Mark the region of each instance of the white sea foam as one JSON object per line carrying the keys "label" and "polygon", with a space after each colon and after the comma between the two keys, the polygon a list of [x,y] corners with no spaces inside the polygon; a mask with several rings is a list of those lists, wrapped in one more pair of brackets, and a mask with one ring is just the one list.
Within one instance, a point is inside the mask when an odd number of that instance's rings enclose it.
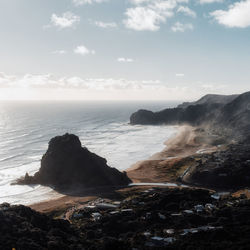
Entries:
{"label": "white sea foam", "polygon": [[62,196],[50,188],[37,185],[29,185],[23,186],[10,184],[26,173],[33,174],[40,168],[40,159],[47,149],[48,141],[53,137],[67,132],[74,133],[79,136],[82,144],[95,153],[107,159],[109,165],[120,170],[125,170],[138,161],[146,159],[164,148],[164,142],[176,132],[176,128],[165,126],[133,126],[128,124],[129,115],[139,108],[149,107],[147,108],[157,110],[171,105],[164,103],[115,104],[102,104],[70,103],[48,104],[36,104],[32,105],[29,103],[20,105],[8,104],[5,103],[0,105],[0,118],[1,122],[0,135],[0,203],[5,202],[27,204]]}

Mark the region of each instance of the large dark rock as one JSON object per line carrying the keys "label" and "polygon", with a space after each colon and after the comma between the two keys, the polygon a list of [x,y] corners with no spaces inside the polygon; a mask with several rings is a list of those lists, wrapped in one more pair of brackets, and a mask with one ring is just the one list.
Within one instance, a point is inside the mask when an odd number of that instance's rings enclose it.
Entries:
{"label": "large dark rock", "polygon": [[26,174],[24,178],[19,180],[17,184],[33,184],[52,185],[56,187],[65,187],[75,185],[79,185],[87,187],[108,186],[116,186],[127,185],[130,181],[126,174],[118,171],[117,169],[109,167],[105,159],[89,151],[86,147],[82,147],[79,139],[76,135],[70,134],[64,134],[66,135],[55,137],[50,140],[48,150],[43,156],[41,162],[41,166],[38,172],[33,177]]}

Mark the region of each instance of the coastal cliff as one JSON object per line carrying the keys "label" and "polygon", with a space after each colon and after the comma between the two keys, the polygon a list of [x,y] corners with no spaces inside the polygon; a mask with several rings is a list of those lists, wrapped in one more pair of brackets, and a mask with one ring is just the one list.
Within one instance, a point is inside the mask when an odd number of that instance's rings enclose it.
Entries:
{"label": "coastal cliff", "polygon": [[147,172],[148,170],[156,176],[161,176],[162,181],[180,182],[194,186],[205,187],[220,190],[228,191],[249,188],[250,172],[250,91],[239,95],[224,96],[212,95],[208,95],[195,102],[180,104],[177,108],[167,109],[157,112],[153,112],[145,110],[140,110],[131,115],[130,120],[130,124],[146,124],[187,125],[192,126],[181,138],[192,135],[192,144],[183,141],[179,142],[174,138],[173,143],[175,149],[172,155],[172,146],[167,145],[166,150],[161,153],[159,159],[146,161],[139,164],[137,168],[128,171],[129,176],[134,178],[139,182],[143,175],[144,179],[148,178]]}
{"label": "coastal cliff", "polygon": [[25,175],[25,177],[18,180],[17,184],[34,184],[51,185],[57,188],[73,186],[77,185],[85,187],[115,186],[129,185],[130,181],[125,172],[121,174],[117,169],[109,167],[105,159],[89,151],[86,147],[82,147],[80,140],[76,135],[70,134],[66,134],[64,135],[55,137],[50,140],[48,150],[43,156],[41,162],[41,166],[38,172],[36,172],[34,176]]}
{"label": "coastal cliff", "polygon": [[214,128],[225,128],[232,129],[238,134],[240,130],[244,130],[244,133],[249,132],[250,118],[250,92],[247,92],[240,95],[221,96],[219,95],[208,95],[195,102],[191,103],[184,103],[175,108],[164,109],[164,110],[158,112],[154,112],[146,110],[140,110],[132,114],[130,118],[130,124],[155,125],[161,124],[172,125],[178,125],[187,124],[195,126],[209,125]]}

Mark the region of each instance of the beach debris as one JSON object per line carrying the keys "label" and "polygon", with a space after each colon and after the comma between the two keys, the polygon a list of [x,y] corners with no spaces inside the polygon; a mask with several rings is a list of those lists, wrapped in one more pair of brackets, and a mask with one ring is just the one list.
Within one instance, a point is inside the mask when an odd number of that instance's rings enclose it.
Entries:
{"label": "beach debris", "polygon": [[158,213],[159,218],[163,220],[167,219],[166,218],[166,216],[160,213]]}
{"label": "beach debris", "polygon": [[121,212],[124,213],[129,213],[133,212],[133,209],[122,209]]}
{"label": "beach debris", "polygon": [[182,215],[181,213],[172,213],[171,216],[177,216],[175,217],[179,216],[183,216]]}
{"label": "beach debris", "polygon": [[119,214],[119,211],[111,211],[110,213],[111,215],[118,214]]}
{"label": "beach debris", "polygon": [[211,195],[212,198],[218,200],[220,199],[220,197],[218,193],[214,193],[216,194]]}
{"label": "beach debris", "polygon": [[84,209],[85,210],[90,211],[91,210],[95,210],[96,208],[96,206],[92,205],[87,205],[89,206],[85,206]]}
{"label": "beach debris", "polygon": [[121,201],[114,201],[113,204],[119,206],[121,203]]}
{"label": "beach debris", "polygon": [[205,204],[205,209],[208,210],[212,211],[213,210],[217,207],[216,206],[210,203],[206,203],[208,204]]}
{"label": "beach debris", "polygon": [[199,226],[201,227],[187,229],[183,229],[181,234],[179,234],[183,236],[188,234],[189,233],[193,234],[196,233],[203,231],[205,232],[207,231],[219,229],[221,229],[224,227],[220,226],[216,227],[212,226]]}
{"label": "beach debris", "polygon": [[146,242],[145,245],[145,246],[150,247],[159,247],[166,246],[173,243],[176,239],[172,237],[162,238],[163,237],[153,236],[155,237],[151,237],[151,240]]}
{"label": "beach debris", "polygon": [[191,210],[184,210],[183,212],[187,214],[192,214],[195,213]]}
{"label": "beach debris", "polygon": [[217,200],[222,199],[224,199],[230,196],[230,192],[217,192],[219,193],[215,193],[211,195],[211,197]]}
{"label": "beach debris", "polygon": [[111,209],[118,208],[118,206],[113,204],[105,203],[97,203],[96,206],[98,209],[103,209],[103,210],[107,209]]}
{"label": "beach debris", "polygon": [[165,229],[162,231],[166,234],[174,234],[175,232],[175,230],[173,229]]}
{"label": "beach debris", "polygon": [[96,212],[94,213],[92,213],[91,216],[92,216],[94,220],[99,220],[102,216],[100,213]]}
{"label": "beach debris", "polygon": [[143,235],[147,237],[151,236],[151,233],[149,232],[144,232]]}
{"label": "beach debris", "polygon": [[195,208],[193,209],[195,209],[197,213],[203,212],[204,210],[204,206],[202,205],[197,205],[193,207]]}
{"label": "beach debris", "polygon": [[83,217],[84,216],[80,213],[74,213],[73,216],[74,219],[78,219]]}

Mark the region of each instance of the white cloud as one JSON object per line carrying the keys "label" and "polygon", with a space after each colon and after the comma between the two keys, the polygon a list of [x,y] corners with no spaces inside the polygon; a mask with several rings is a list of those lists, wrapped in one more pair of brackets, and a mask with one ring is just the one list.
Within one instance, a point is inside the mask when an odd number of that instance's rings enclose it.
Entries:
{"label": "white cloud", "polygon": [[130,29],[133,29],[139,31],[145,30],[156,31],[160,29],[159,24],[166,21],[166,17],[149,8],[141,7],[138,7],[134,8],[128,8],[125,14],[127,18],[124,22],[125,26]]}
{"label": "white cloud", "polygon": [[208,4],[217,3],[221,3],[225,0],[199,0],[199,3],[202,4]]}
{"label": "white cloud", "polygon": [[173,32],[183,32],[187,30],[193,30],[193,25],[190,23],[182,24],[184,23],[176,22],[171,28]]}
{"label": "white cloud", "polygon": [[220,24],[231,28],[235,27],[240,28],[245,28],[250,26],[250,0],[246,0],[244,1],[236,2],[233,4],[229,6],[228,10],[217,10],[209,14]]}
{"label": "white cloud", "polygon": [[176,77],[184,77],[184,74],[182,73],[176,73]]}
{"label": "white cloud", "polygon": [[80,17],[76,15],[71,12],[66,12],[61,15],[63,16],[59,16],[55,14],[52,14],[51,19],[51,24],[62,29],[64,28],[68,28],[72,27],[76,24],[80,22]]}
{"label": "white cloud", "polygon": [[86,4],[101,3],[108,1],[109,0],[72,0],[74,5],[78,6]]}
{"label": "white cloud", "polygon": [[157,3],[170,4],[183,3],[187,3],[190,1],[188,0],[130,0],[131,3],[135,5],[151,4]]}
{"label": "white cloud", "polygon": [[130,58],[127,58],[121,57],[116,60],[119,62],[125,62],[129,63],[134,62],[134,59]]}
{"label": "white cloud", "polygon": [[65,50],[56,50],[51,53],[56,54],[58,54],[63,55],[61,54],[65,54],[68,52]]}
{"label": "white cloud", "polygon": [[189,16],[195,18],[196,16],[196,12],[190,9],[189,7],[185,6],[181,6],[177,9],[177,13],[182,13],[187,16]]}
{"label": "white cloud", "polygon": [[131,8],[127,8],[125,14],[126,18],[123,22],[126,28],[135,30],[140,31],[146,30],[151,31],[156,31],[160,29],[160,24],[166,23],[167,19],[173,17],[175,13],[177,7],[179,3],[187,3],[189,0],[129,0],[134,5],[136,5]]}
{"label": "white cloud", "polygon": [[118,25],[114,22],[109,22],[95,21],[94,24],[99,27],[102,28],[116,28],[117,26]]}
{"label": "white cloud", "polygon": [[102,78],[82,78],[77,76],[56,78],[55,76],[49,74],[45,75],[35,75],[27,74],[19,77],[17,76],[10,76],[0,72],[0,88],[46,88],[53,89],[57,88],[61,89],[78,89],[101,90],[119,90],[126,89],[130,90],[135,89],[159,89],[168,87],[165,84],[158,80],[130,80],[124,79]]}
{"label": "white cloud", "polygon": [[204,90],[209,91],[215,91],[222,90],[227,88],[227,85],[223,84],[214,84],[208,83],[210,84],[204,84],[201,86]]}
{"label": "white cloud", "polygon": [[81,46],[77,46],[74,50],[74,53],[77,54],[82,55],[82,56],[90,54],[94,55],[96,53],[95,50],[90,50],[86,47],[83,45],[79,45]]}

